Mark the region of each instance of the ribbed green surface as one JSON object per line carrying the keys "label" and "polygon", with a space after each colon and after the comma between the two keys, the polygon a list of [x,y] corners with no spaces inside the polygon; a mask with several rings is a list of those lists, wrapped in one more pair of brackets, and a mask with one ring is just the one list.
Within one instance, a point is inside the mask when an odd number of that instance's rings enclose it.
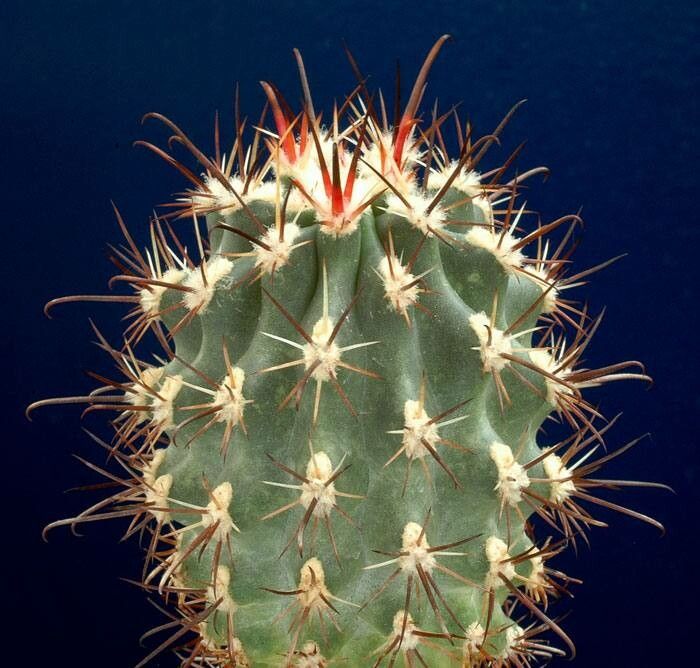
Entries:
{"label": "ribbed green surface", "polygon": [[[249,257],[236,260],[231,274],[216,285],[216,294],[204,312],[175,336],[176,351],[188,363],[218,382],[224,377],[223,339],[234,363],[246,372],[244,396],[254,401],[244,409],[248,435],[237,429],[224,462],[219,452],[223,425],[216,425],[185,446],[202,421],[179,431],[158,474],[173,474],[172,498],[203,507],[209,500],[201,482],[204,475],[212,488],[229,481],[235,493],[229,512],[241,531],[232,535],[233,562],[224,551],[220,561],[234,572],[229,593],[238,606],[234,616],[234,629],[254,665],[277,665],[290,646],[287,619],[276,618],[296,598],[272,594],[262,589],[296,590],[301,566],[312,555],[322,560],[328,589],[339,598],[362,605],[396,566],[366,571],[362,568],[386,559],[370,550],[399,551],[404,524],[410,521],[422,524],[430,510],[426,538],[433,547],[478,535],[474,540],[453,550],[467,555],[438,557],[439,562],[482,586],[488,570],[483,545],[492,534],[507,540],[505,518],[500,519],[496,469],[488,450],[494,440],[521,448],[521,462],[533,459],[539,451],[534,436],[550,406],[519,380],[504,380],[512,403],[501,412],[492,376],[483,372],[478,338],[469,324],[469,315],[491,307],[498,292],[497,328],[504,329],[536,301],[542,291],[526,277],[508,275],[490,252],[473,248],[456,232],[451,247],[434,237],[427,239],[413,267],[414,276],[430,269],[426,282],[432,292],[419,300],[433,315],[413,311],[410,326],[389,306],[377,273],[390,225],[397,257],[409,258],[423,236],[400,217],[382,212],[381,200],[361,218],[358,232],[334,239],[314,224],[303,229],[303,238],[314,242],[294,251],[289,265],[255,283],[236,284],[252,269]],[[310,381],[299,407],[277,408],[303,373],[300,367],[261,374],[260,370],[298,358],[301,352],[261,333],[265,331],[301,344],[305,342],[272,301],[261,294],[264,286],[309,333],[323,312],[322,265],[327,267],[330,318],[335,322],[360,289],[361,294],[337,337],[338,346],[377,340],[378,344],[343,353],[343,360],[381,375],[381,381],[340,368],[338,380],[358,414],[353,416],[329,383],[324,383],[318,422],[312,426],[314,382]],[[355,526],[333,510],[330,517],[341,564],[337,563],[323,523],[314,542],[307,528],[303,559],[293,546],[280,556],[305,512],[301,506],[263,522],[260,517],[298,498],[298,491],[263,484],[261,480],[298,483],[273,465],[266,455],[303,474],[309,459],[309,441],[337,465],[343,457],[350,466],[336,481],[337,490],[365,496],[362,500],[337,498]],[[316,639],[326,659],[343,660],[343,665],[367,666],[369,655],[389,638],[395,613],[404,606],[407,576],[401,574],[364,610],[336,601],[338,631],[326,623],[325,636],[316,616],[303,628],[297,644]],[[404,493],[407,459],[403,454],[387,468],[385,464],[401,445],[402,437],[386,432],[403,428],[405,400],[417,400],[425,377],[425,411],[432,417],[466,400],[470,402],[449,417],[467,415],[466,419],[440,429],[440,434],[472,452],[439,446],[439,456],[459,480],[459,489],[429,455],[426,459],[431,481],[415,461]],[[433,575],[449,606],[465,628],[473,622],[483,622],[484,592],[437,572]],[[213,547],[187,561],[185,581],[196,588],[211,570]],[[441,629],[423,592],[410,608],[417,627],[438,633]],[[520,553],[529,546],[520,518],[512,514],[511,553]],[[166,370],[200,386],[201,378],[177,359]],[[202,394],[185,386],[174,403],[179,407],[202,403]],[[228,251],[245,250],[246,242],[226,231],[218,241]],[[225,218],[225,223],[254,232],[246,215],[241,212]],[[448,659],[426,648],[421,652],[437,666]],[[544,387],[537,374],[522,371],[536,387]],[[165,322],[174,325],[185,311],[169,313]],[[530,328],[538,314],[537,309],[518,329]],[[451,631],[461,632],[440,604]],[[494,615],[494,629],[504,626],[501,612]],[[200,519],[175,516],[184,525]],[[495,636],[490,644],[497,649],[503,642]],[[527,348],[530,334],[518,339]],[[213,213],[208,221],[212,227],[219,217]],[[474,219],[478,209],[465,212]]]}

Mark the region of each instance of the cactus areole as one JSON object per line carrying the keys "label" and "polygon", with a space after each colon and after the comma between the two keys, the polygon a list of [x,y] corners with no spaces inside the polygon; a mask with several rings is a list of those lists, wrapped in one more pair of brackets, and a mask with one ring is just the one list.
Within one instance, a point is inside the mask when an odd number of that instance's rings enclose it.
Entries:
{"label": "cactus areole", "polygon": [[[99,385],[88,396],[49,398],[32,405],[79,403],[110,418],[111,436],[94,438],[106,461],[88,465],[109,484],[110,495],[75,517],[55,522],[48,529],[112,518],[126,520],[128,535],[140,535],[146,551],[140,586],[171,614],[140,665],[171,648],[182,666],[409,666],[532,666],[559,656],[575,656],[574,645],[548,608],[577,582],[551,566],[550,559],[602,524],[595,511],[604,506],[659,527],[657,521],[605,498],[609,489],[637,483],[599,478],[599,468],[631,446],[604,448],[609,427],[587,390],[620,379],[648,379],[640,362],[625,361],[598,368],[582,368],[583,354],[600,322],[572,293],[599,267],[572,270],[571,255],[581,220],[574,214],[543,223],[521,197],[525,182],[547,170],[514,168],[517,150],[498,167],[484,167],[515,107],[493,131],[479,138],[455,110],[420,109],[429,70],[447,39],[445,35],[433,45],[405,102],[369,92],[356,60],[347,53],[359,85],[326,115],[315,111],[304,64],[296,49],[303,103],[294,111],[274,85],[262,82],[266,104],[261,119],[241,120],[237,102],[232,142],[222,151],[218,116],[211,155],[197,148],[177,125],[160,114],[149,114],[173,135],[165,146],[137,141],[181,172],[188,185],[151,222],[147,247],[137,246],[115,208],[124,242],[111,250],[117,270],[107,294],[67,296],[46,306],[81,300],[122,302],[128,310],[123,338],[115,342],[93,330],[112,370],[93,375]],[[547,419],[558,422],[556,443],[540,428]]]}

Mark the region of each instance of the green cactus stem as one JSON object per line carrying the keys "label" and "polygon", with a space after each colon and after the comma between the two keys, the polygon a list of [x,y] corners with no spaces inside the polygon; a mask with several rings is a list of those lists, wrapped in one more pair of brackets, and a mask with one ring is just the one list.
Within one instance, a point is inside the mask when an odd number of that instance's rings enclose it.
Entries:
{"label": "green cactus stem", "polygon": [[[250,136],[238,120],[232,149],[223,154],[217,142],[213,158],[196,148],[180,128],[163,116],[152,114],[199,163],[199,168],[185,167],[165,148],[138,141],[179,170],[190,185],[164,213],[150,221],[149,247],[138,248],[117,211],[125,243],[112,252],[118,271],[111,284],[128,292],[59,298],[46,307],[77,300],[124,301],[130,309],[123,340],[112,344],[96,329],[99,344],[120,373],[116,378],[95,374],[100,386],[89,396],[49,399],[33,404],[86,403],[89,411],[111,411],[112,441],[98,441],[117,470],[90,465],[119,488],[113,495],[79,515],[48,527],[126,516],[129,533],[147,536],[141,587],[172,609],[172,624],[142,665],[166,648],[174,648],[182,666],[529,666],[553,656],[575,653],[572,641],[544,609],[574,581],[547,563],[597,525],[596,506],[611,508],[659,527],[657,521],[597,496],[601,489],[626,484],[597,478],[598,469],[632,445],[606,452],[600,447],[610,426],[583,391],[623,378],[649,379],[634,360],[594,369],[581,368],[582,356],[601,320],[566,295],[596,269],[572,272],[569,255],[580,218],[571,214],[542,225],[521,200],[523,183],[543,168],[508,176],[515,153],[500,168],[482,171],[482,159],[501,134],[515,107],[493,132],[476,141],[469,126],[452,111],[422,123],[419,108],[431,66],[447,37],[433,45],[400,117],[390,126],[383,98],[369,94],[354,60],[359,87],[324,121],[314,110],[302,58],[296,51],[305,102],[297,114],[272,85],[262,83],[273,125],[260,121]],[[570,430],[559,442],[550,442],[539,428],[552,416]],[[137,352],[155,341],[164,351],[147,361]],[[456,126],[454,158],[449,157],[447,133]]]}

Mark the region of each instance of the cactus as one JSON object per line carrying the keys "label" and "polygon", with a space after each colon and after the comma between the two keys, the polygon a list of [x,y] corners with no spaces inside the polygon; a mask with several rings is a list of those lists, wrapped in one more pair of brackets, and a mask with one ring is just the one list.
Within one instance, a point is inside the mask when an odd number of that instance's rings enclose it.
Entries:
{"label": "cactus", "polygon": [[[140,250],[116,211],[125,242],[111,251],[118,272],[110,285],[128,287],[125,294],[68,296],[46,306],[81,300],[122,302],[130,308],[123,340],[112,343],[95,327],[98,342],[119,375],[93,374],[99,385],[89,396],[48,399],[33,404],[86,403],[88,412],[109,411],[114,434],[107,441],[91,433],[110,463],[89,466],[117,490],[76,517],[55,522],[46,529],[117,517],[129,520],[127,535],[141,534],[146,550],[140,587],[172,609],[160,642],[139,666],[170,647],[184,666],[525,666],[575,652],[572,641],[546,610],[549,599],[566,594],[574,581],[547,563],[600,524],[594,509],[603,506],[661,527],[655,520],[598,496],[602,489],[636,484],[597,478],[599,468],[634,444],[607,451],[601,447],[611,425],[582,391],[624,378],[648,380],[641,363],[630,361],[594,369],[581,367],[582,355],[601,321],[567,293],[610,262],[576,273],[569,262],[580,217],[571,214],[542,225],[521,199],[525,181],[546,171],[541,167],[509,176],[517,150],[500,167],[480,172],[483,161],[518,105],[493,132],[478,140],[454,110],[422,122],[419,110],[429,71],[447,36],[430,50],[407,101],[390,124],[384,98],[370,94],[355,59],[348,53],[359,85],[325,122],[314,109],[303,61],[295,50],[303,91],[303,107],[295,114],[275,87],[262,83],[273,123],[265,130],[264,114],[252,131],[237,113],[232,149],[222,154],[217,120],[215,154],[207,157],[170,119],[150,113],[173,133],[167,149],[137,141],[178,169],[190,184],[150,225],[150,245]],[[200,168],[186,167],[169,150],[178,143],[191,152]],[[547,417],[559,421],[563,437],[556,441],[540,430]],[[156,342],[161,353],[144,357]]]}

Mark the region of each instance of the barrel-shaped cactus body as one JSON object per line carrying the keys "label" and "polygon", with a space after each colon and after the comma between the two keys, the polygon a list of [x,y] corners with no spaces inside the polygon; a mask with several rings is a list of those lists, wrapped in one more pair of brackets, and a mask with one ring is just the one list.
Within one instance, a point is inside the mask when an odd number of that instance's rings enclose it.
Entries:
{"label": "barrel-shaped cactus body", "polygon": [[[126,242],[113,255],[129,294],[91,297],[126,302],[131,308],[123,342],[114,345],[97,332],[99,342],[123,375],[115,379],[98,376],[103,385],[89,397],[59,398],[114,412],[112,442],[100,441],[120,472],[102,472],[122,485],[111,497],[77,517],[55,523],[72,525],[106,516],[131,516],[128,532],[146,535],[142,587],[172,606],[171,634],[147,659],[165,647],[174,647],[184,666],[523,666],[575,650],[567,635],[545,610],[549,599],[566,592],[572,580],[547,565],[550,559],[598,523],[593,509],[600,503],[655,524],[651,519],[601,499],[595,489],[608,486],[596,471],[618,451],[601,449],[609,424],[581,392],[612,380],[647,377],[638,362],[625,362],[598,369],[581,369],[580,359],[600,321],[565,294],[590,274],[570,269],[570,250],[580,219],[573,214],[543,225],[521,200],[522,185],[542,169],[507,176],[511,162],[485,173],[480,162],[506,125],[477,141],[455,113],[420,123],[418,110],[429,69],[445,38],[432,49],[401,115],[390,126],[383,100],[367,93],[364,80],[326,122],[314,110],[302,61],[298,53],[305,103],[296,116],[273,86],[263,84],[274,123],[248,141],[238,121],[232,151],[221,153],[206,157],[173,122],[158,116],[201,164],[201,175],[153,144],[141,142],[182,171],[191,185],[160,218],[152,219],[150,247],[140,250],[119,218]],[[555,443],[541,429],[548,417],[556,420],[570,432]],[[145,362],[137,352],[149,340],[159,342],[164,351]],[[445,136],[457,120],[456,157],[448,157]],[[195,230],[190,245],[180,241],[187,227]]]}

